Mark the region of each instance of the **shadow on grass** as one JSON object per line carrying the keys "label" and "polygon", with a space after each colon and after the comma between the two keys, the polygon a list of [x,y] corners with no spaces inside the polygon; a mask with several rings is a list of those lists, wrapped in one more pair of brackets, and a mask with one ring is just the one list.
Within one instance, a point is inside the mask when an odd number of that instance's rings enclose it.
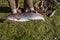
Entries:
{"label": "shadow on grass", "polygon": [[3,23],[5,20],[6,19],[0,19],[0,23]]}
{"label": "shadow on grass", "polygon": [[[7,13],[11,12],[11,8],[9,7],[0,7],[0,13]],[[24,8],[18,8],[21,9],[22,12],[25,12]]]}
{"label": "shadow on grass", "polygon": [[0,7],[0,13],[7,13],[11,12],[11,8],[9,7]]}

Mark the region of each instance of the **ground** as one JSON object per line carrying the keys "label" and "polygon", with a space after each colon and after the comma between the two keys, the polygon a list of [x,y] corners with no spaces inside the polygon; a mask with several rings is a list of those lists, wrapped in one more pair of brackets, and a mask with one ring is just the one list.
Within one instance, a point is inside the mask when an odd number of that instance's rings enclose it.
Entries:
{"label": "ground", "polygon": [[51,17],[46,17],[48,16],[43,15],[45,19],[45,21],[39,20],[32,21],[26,22],[16,22],[8,20],[7,19],[6,17],[11,13],[6,12],[5,14],[5,12],[1,12],[1,9],[0,12],[0,40],[60,40],[60,8],[58,7],[57,7],[55,15]]}

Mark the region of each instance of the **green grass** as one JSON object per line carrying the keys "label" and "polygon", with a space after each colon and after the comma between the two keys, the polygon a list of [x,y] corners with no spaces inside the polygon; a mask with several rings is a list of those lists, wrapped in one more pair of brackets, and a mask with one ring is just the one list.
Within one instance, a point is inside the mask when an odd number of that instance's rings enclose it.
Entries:
{"label": "green grass", "polygon": [[6,16],[7,16],[11,13],[0,13],[0,40],[60,40],[60,8],[58,8],[57,7],[56,12],[54,16],[49,18],[46,16],[44,16],[46,20],[45,21],[45,22],[41,20],[32,21],[26,22],[16,22],[8,20],[7,20]]}

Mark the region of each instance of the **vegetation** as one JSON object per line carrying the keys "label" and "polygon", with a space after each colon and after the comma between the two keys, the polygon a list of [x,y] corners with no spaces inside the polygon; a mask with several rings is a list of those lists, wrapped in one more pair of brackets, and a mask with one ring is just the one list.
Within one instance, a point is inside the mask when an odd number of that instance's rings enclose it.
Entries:
{"label": "vegetation", "polygon": [[44,15],[44,17],[46,20],[45,21],[39,20],[32,21],[26,22],[16,22],[8,20],[7,19],[6,17],[11,13],[6,13],[0,12],[0,40],[60,40],[60,7],[58,5],[56,8],[56,12],[54,16],[50,17],[48,17]]}

